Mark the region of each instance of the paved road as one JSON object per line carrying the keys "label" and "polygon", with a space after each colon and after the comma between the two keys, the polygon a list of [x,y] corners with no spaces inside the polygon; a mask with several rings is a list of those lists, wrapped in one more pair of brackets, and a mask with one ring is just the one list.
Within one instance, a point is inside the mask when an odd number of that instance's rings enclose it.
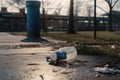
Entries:
{"label": "paved road", "polygon": [[[32,47],[26,48],[28,47],[20,48],[22,47],[16,48],[17,47],[11,48],[7,48],[3,45],[12,46],[15,44],[19,45],[23,44],[25,45],[29,45],[29,43],[25,43],[20,41],[26,37],[22,36],[13,36],[7,33],[0,33],[0,47],[1,45],[0,52],[0,80],[120,80],[120,75],[102,74],[98,73],[94,71],[94,66],[98,64],[103,64],[109,61],[114,60],[116,59],[114,58],[99,56],[98,56],[79,55],[76,59],[79,61],[72,64],[59,64],[58,66],[50,65],[46,62],[45,57],[47,54],[53,50],[52,46]],[[36,46],[36,42],[31,44],[35,44]],[[6,48],[2,48],[2,46],[4,47]]]}

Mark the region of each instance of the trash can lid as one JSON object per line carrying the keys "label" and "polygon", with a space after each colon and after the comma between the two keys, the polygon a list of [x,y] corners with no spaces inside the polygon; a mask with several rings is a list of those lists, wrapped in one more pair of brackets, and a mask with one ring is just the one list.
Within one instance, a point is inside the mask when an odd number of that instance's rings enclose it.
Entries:
{"label": "trash can lid", "polygon": [[40,7],[40,1],[38,0],[26,0],[26,6],[29,7]]}

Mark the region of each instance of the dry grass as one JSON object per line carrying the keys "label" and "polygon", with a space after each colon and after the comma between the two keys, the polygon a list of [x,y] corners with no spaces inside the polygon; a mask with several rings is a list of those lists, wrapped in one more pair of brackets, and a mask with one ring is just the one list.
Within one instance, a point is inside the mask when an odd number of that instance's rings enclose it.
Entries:
{"label": "dry grass", "polygon": [[[95,41],[93,38],[93,32],[81,31],[82,32],[78,32],[75,34],[68,34],[64,32],[49,32],[43,33],[42,31],[41,36],[46,37],[50,37],[54,39],[68,41],[66,42],[70,43],[74,45],[75,43],[77,46],[77,47],[79,54],[104,54],[116,56],[120,55],[120,33],[118,32],[104,32],[106,31],[97,32],[97,38]],[[10,34],[21,35],[25,35],[27,34],[23,32],[21,33],[12,33]],[[114,49],[110,47],[114,45],[115,45],[115,48]]]}

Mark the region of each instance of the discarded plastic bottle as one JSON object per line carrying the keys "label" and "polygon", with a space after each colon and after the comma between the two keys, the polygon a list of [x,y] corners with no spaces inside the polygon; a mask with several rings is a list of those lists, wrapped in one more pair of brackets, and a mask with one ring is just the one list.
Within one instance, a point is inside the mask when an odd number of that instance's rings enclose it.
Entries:
{"label": "discarded plastic bottle", "polygon": [[52,52],[47,56],[46,57],[47,62],[56,62],[62,60],[69,60],[74,59],[77,55],[77,51],[75,47],[73,46],[69,47],[64,47]]}

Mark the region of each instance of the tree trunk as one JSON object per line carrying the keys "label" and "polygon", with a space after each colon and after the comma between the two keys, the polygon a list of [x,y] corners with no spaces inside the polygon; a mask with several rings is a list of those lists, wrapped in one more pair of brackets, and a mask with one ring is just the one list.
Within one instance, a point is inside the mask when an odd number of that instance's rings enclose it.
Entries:
{"label": "tree trunk", "polygon": [[110,8],[109,17],[109,31],[113,31],[112,26],[112,8]]}
{"label": "tree trunk", "polygon": [[42,28],[44,32],[47,32],[46,20],[45,9],[43,7],[43,11],[42,22]]}
{"label": "tree trunk", "polygon": [[70,6],[69,19],[69,24],[68,33],[74,34],[75,33],[74,26],[74,12],[73,14],[74,8],[74,0],[70,0]]}

